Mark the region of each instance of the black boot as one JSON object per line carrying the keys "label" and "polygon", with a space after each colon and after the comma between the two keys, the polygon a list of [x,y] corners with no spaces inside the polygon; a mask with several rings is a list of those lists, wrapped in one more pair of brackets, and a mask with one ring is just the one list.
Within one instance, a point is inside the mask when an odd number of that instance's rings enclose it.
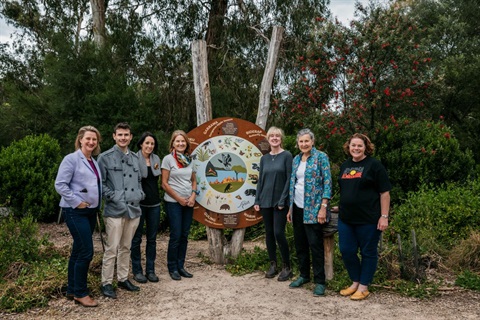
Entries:
{"label": "black boot", "polygon": [[283,264],[283,267],[279,275],[277,280],[280,281],[286,281],[290,279],[293,275],[291,268],[289,264]]}
{"label": "black boot", "polygon": [[270,267],[268,271],[266,272],[265,277],[268,278],[274,278],[277,273],[276,263],[275,261],[271,261],[270,263]]}

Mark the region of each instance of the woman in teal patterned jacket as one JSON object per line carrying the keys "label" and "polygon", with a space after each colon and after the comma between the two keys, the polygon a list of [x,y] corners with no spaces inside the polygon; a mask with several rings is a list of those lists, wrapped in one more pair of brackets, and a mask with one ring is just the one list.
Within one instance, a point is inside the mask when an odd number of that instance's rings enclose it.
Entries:
{"label": "woman in teal patterned jacket", "polygon": [[295,247],[299,264],[300,276],[290,284],[290,288],[297,288],[310,281],[310,251],[311,251],[313,271],[313,280],[316,285],[313,292],[314,296],[323,296],[325,292],[325,281],[324,254],[322,225],[326,223],[328,202],[331,196],[331,176],[328,156],[314,147],[314,133],[309,129],[301,129],[297,135],[297,145],[301,152],[293,160],[293,165],[290,183],[290,208],[287,217],[288,221],[293,223]]}

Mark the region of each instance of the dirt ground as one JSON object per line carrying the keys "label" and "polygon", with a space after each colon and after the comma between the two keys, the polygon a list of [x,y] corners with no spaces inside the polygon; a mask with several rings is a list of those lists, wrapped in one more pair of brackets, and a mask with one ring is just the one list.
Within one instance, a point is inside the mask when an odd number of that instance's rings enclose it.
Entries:
{"label": "dirt ground", "polygon": [[[166,252],[168,237],[160,236],[157,242],[157,275],[161,278],[159,283],[136,284],[141,287],[140,292],[128,292],[121,289],[117,290],[118,299],[114,300],[101,297],[95,297],[99,303],[98,308],[85,308],[63,298],[51,301],[47,308],[34,309],[22,314],[8,315],[0,314],[0,319],[137,319],[243,319],[380,319],[410,320],[415,319],[480,319],[480,293],[457,289],[445,292],[440,296],[430,300],[421,300],[399,296],[386,290],[379,290],[363,301],[352,301],[327,288],[326,297],[313,297],[311,285],[298,289],[288,289],[288,282],[279,282],[275,279],[267,279],[259,272],[242,276],[232,276],[221,266],[210,265],[202,262],[201,255],[208,256],[208,243],[204,241],[193,241],[189,243],[186,269],[194,274],[193,278],[174,281],[169,278],[166,267]],[[41,226],[41,231],[50,233],[52,241],[58,245],[70,244],[71,239],[65,225],[50,224]],[[99,235],[95,233],[96,250],[100,255],[101,249]],[[252,248],[256,245],[263,246],[262,242],[245,242],[245,248]]]}

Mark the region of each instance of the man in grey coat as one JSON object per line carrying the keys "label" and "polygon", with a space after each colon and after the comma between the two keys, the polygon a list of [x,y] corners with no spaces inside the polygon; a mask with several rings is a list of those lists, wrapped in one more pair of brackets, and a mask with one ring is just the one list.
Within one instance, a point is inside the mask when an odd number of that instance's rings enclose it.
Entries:
{"label": "man in grey coat", "polygon": [[130,250],[132,239],[138,226],[141,214],[140,202],[145,196],[141,186],[141,178],[137,155],[130,151],[128,147],[133,137],[130,126],[126,123],[118,123],[114,129],[113,138],[116,143],[112,148],[100,154],[98,160],[102,178],[102,195],[105,201],[104,210],[104,220],[107,237],[102,267],[102,284],[101,289],[104,296],[115,299],[116,295],[112,285],[115,265],[115,259],[117,262],[117,273],[118,287],[131,291],[138,291],[139,287],[132,284],[128,279],[130,260]]}

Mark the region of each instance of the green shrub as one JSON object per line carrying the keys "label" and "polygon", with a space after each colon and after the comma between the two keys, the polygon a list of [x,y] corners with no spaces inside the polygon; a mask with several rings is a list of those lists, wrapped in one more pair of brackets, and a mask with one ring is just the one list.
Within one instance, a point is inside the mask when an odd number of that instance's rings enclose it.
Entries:
{"label": "green shrub", "polygon": [[53,244],[48,241],[48,235],[40,236],[38,226],[32,217],[28,216],[20,219],[11,216],[6,218],[2,218],[0,222],[0,272],[1,276],[0,287],[0,310],[12,312],[21,312],[33,307],[45,306],[52,295],[59,292],[66,279],[67,259],[53,249]]}
{"label": "green shrub", "polygon": [[480,291],[480,275],[474,273],[469,271],[470,270],[466,270],[460,274],[457,278],[455,282],[455,284],[464,288],[470,289],[473,290]]}
{"label": "green shrub", "polygon": [[395,185],[391,195],[397,199],[401,199],[406,192],[418,190],[421,184],[432,184],[436,185],[453,181],[464,181],[474,172],[475,164],[471,151],[460,151],[460,144],[448,127],[442,123],[429,122],[425,121],[413,122],[406,120],[401,120],[379,132],[376,137],[376,154],[388,170],[390,180]]}
{"label": "green shrub", "polygon": [[2,279],[15,277],[15,275],[11,275],[9,274],[18,270],[10,270],[10,266],[15,263],[29,263],[38,260],[40,256],[40,248],[48,243],[47,238],[38,236],[38,226],[34,221],[34,219],[30,216],[25,217],[20,220],[12,216],[5,218],[1,218],[0,225],[0,274]]}
{"label": "green shrub", "polygon": [[421,187],[419,191],[409,193],[406,201],[402,204],[395,208],[391,223],[391,232],[398,233],[404,238],[409,238],[412,229],[416,231],[418,245],[440,253],[444,253],[462,240],[468,237],[472,230],[478,230],[480,227],[480,197],[478,196],[480,192],[480,180],[476,179],[463,185],[456,183],[450,183],[445,186],[434,187],[425,185]]}
{"label": "green shrub", "polygon": [[263,270],[269,261],[267,251],[256,246],[253,251],[254,252],[249,252],[243,249],[240,254],[234,262],[226,265],[226,270],[233,275],[242,275],[250,273],[256,270]]}
{"label": "green shrub", "polygon": [[192,223],[190,230],[189,237],[190,240],[200,240],[207,239],[206,229],[205,225],[202,224],[194,220]]}
{"label": "green shrub", "polygon": [[43,307],[47,306],[49,300],[60,292],[60,289],[67,279],[67,258],[56,256],[48,259],[42,259],[29,264],[23,264],[22,272],[13,280],[3,284],[0,287],[0,309],[11,312],[22,312],[34,307]]}
{"label": "green shrub", "polygon": [[21,140],[14,142],[9,146],[0,150],[0,204],[12,207],[15,215],[19,217],[30,215],[34,216],[38,221],[45,221],[55,216],[56,209],[58,206],[59,197],[54,188],[54,182],[61,159],[60,148],[58,142],[54,139],[45,134],[37,136],[28,136]]}

